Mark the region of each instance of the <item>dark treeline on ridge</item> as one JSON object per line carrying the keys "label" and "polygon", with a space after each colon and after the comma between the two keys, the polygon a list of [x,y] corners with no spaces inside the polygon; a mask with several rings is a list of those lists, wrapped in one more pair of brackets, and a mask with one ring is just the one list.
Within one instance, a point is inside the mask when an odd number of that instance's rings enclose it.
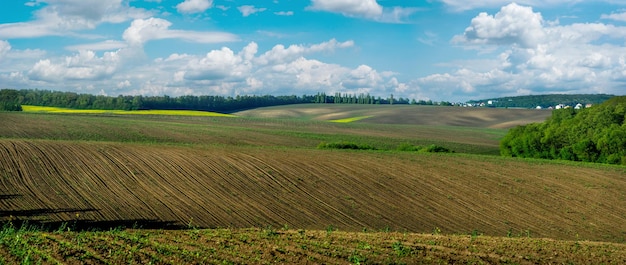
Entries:
{"label": "dark treeline on ridge", "polygon": [[602,94],[543,94],[541,95],[533,95],[519,96],[495,98],[480,100],[471,100],[466,103],[474,104],[485,103],[489,101],[493,102],[488,107],[505,108],[535,108],[539,106],[543,108],[553,107],[560,104],[574,106],[579,103],[582,104],[599,104],[615,96],[614,95]]}
{"label": "dark treeline on ridge", "polygon": [[516,127],[510,130],[500,143],[501,154],[506,156],[568,160],[594,162],[626,165],[626,96],[619,96],[610,99],[599,105],[578,110],[571,108],[554,110],[551,117],[543,123],[533,123]]}
{"label": "dark treeline on ridge", "polygon": [[[385,99],[362,94],[358,95],[338,93],[332,96],[328,96],[321,92],[316,95],[291,96],[278,96],[266,95],[262,96],[248,95],[231,97],[217,96],[199,96],[187,95],[178,97],[160,96],[120,95],[116,97],[100,95],[80,94],[73,92],[62,92],[58,91],[25,89],[21,90],[3,89],[0,93],[0,110],[8,110],[12,111],[21,110],[21,105],[29,105],[84,109],[129,110],[157,109],[166,110],[172,109],[177,110],[195,110],[225,112],[256,108],[291,104],[314,103],[345,104],[419,104],[414,100],[410,101],[407,97],[394,99],[393,95]],[[434,104],[430,101],[423,104]]]}

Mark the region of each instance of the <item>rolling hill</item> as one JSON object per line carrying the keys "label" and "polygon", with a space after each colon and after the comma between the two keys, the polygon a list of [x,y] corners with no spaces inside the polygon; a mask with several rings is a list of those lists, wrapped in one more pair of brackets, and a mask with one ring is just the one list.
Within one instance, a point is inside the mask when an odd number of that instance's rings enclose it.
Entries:
{"label": "rolling hill", "polygon": [[[503,236],[511,233],[559,239],[626,242],[626,187],[625,167],[536,160],[527,160],[479,154],[493,152],[505,130],[466,126],[481,124],[486,127],[500,127],[517,117],[516,122],[534,118],[509,112],[477,115],[480,119],[468,120],[465,127],[451,125],[463,119],[445,108],[416,108],[417,112],[445,112],[427,119],[437,121],[436,125],[414,125],[421,114],[409,113],[404,106],[371,110],[348,106],[338,111],[315,106],[303,109],[291,107],[268,109],[277,117],[298,117],[290,119],[244,117],[248,115],[260,117],[264,115],[241,112],[238,118],[214,117],[138,116],[17,113],[0,113],[4,126],[0,130],[0,218],[4,220],[24,220],[52,224],[71,222],[87,226],[98,226],[136,223],[146,227],[180,227],[191,223],[199,227],[290,227],[298,229],[324,229],[330,226],[346,231],[377,230],[383,229],[429,233],[436,229],[447,234],[479,232],[486,235]],[[435,154],[393,151],[393,146],[406,142],[416,144],[432,142],[454,147],[456,154]],[[314,147],[320,142],[335,139],[367,143],[380,147],[374,151],[320,150]],[[333,123],[319,121],[365,115],[374,117],[351,123]],[[465,109],[458,108],[457,115],[469,115]]]}
{"label": "rolling hill", "polygon": [[510,109],[472,108],[432,106],[398,105],[354,105],[332,104],[300,104],[297,105],[260,108],[233,113],[239,116],[259,118],[293,118],[319,120],[323,121],[357,117],[369,117],[358,121],[363,123],[388,124],[461,126],[466,127],[495,128],[508,128],[533,122],[544,122],[552,113],[548,110]]}

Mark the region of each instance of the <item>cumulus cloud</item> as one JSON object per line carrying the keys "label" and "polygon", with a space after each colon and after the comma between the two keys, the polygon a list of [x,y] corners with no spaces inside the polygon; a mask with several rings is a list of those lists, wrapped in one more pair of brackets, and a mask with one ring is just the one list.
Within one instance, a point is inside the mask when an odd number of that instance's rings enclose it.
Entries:
{"label": "cumulus cloud", "polygon": [[201,13],[212,7],[213,1],[211,0],[186,0],[183,2],[179,3],[176,7],[178,12],[183,13]]}
{"label": "cumulus cloud", "polygon": [[[355,46],[354,41],[339,41],[332,39],[327,41],[313,44],[278,45],[260,52],[258,44],[252,41],[238,51],[228,47],[211,50],[203,55],[176,53],[150,61],[132,60],[132,45],[113,52],[98,53],[91,50],[81,50],[70,56],[45,58],[44,54],[39,54],[37,59],[23,71],[17,71],[11,74],[4,73],[0,75],[0,81],[6,84],[35,84],[41,88],[53,88],[60,83],[69,89],[114,95],[119,94],[167,95],[176,96],[188,94],[202,95],[273,94],[312,94],[317,92],[368,93],[393,93],[397,91],[416,91],[411,85],[399,82],[392,73],[378,71],[370,66],[364,64],[354,68],[324,62],[307,56],[332,53],[340,49],[348,49]],[[139,43],[158,38],[154,36],[168,27],[166,22],[154,32],[140,33],[138,39],[126,38],[130,42]],[[8,42],[0,42],[2,49],[7,51]],[[133,62],[132,71],[126,71],[129,62]]]}
{"label": "cumulus cloud", "polygon": [[[159,78],[150,81],[150,89],[142,88],[142,92],[155,91],[168,91],[170,95],[177,95],[171,91],[178,89],[188,88],[187,93],[192,94],[217,94],[221,95],[278,93],[283,94],[307,94],[322,92],[366,93],[372,91],[399,91],[405,89],[408,85],[397,81],[393,82],[393,74],[381,73],[367,65],[361,65],[353,69],[339,65],[326,63],[315,59],[305,58],[304,55],[313,55],[321,53],[331,53],[339,49],[345,49],[355,46],[353,41],[340,42],[334,39],[324,42],[315,44],[286,46],[279,44],[264,52],[259,52],[259,47],[255,42],[251,42],[239,51],[235,51],[228,47],[212,50],[204,55],[200,56],[186,54],[173,54],[166,58],[156,60],[144,70],[135,71],[134,74],[150,72]],[[137,84],[141,81],[134,81],[133,84]]]}
{"label": "cumulus cloud", "polygon": [[82,51],[75,55],[66,57],[60,62],[54,62],[49,59],[43,59],[36,63],[28,73],[28,77],[32,80],[51,82],[57,82],[65,80],[100,80],[112,76],[116,71],[119,65],[120,59],[117,52],[107,52],[101,57],[97,57],[93,51]]}
{"label": "cumulus cloud", "polygon": [[[227,77],[231,77],[242,78],[248,74],[249,68],[249,64],[243,63],[245,57],[250,57],[248,56],[242,56],[242,54],[235,54],[230,48],[224,47],[222,49],[209,52],[206,56],[200,59],[195,59],[189,62],[187,71],[184,77],[185,79],[196,80],[207,80],[224,79]],[[256,46],[256,43],[252,43],[247,46]],[[241,52],[245,55],[245,49]]]}
{"label": "cumulus cloud", "polygon": [[76,35],[78,31],[86,29],[93,29],[100,24],[105,23],[121,23],[133,19],[149,17],[151,12],[141,9],[128,6],[128,3],[117,0],[41,0],[32,5],[46,4],[34,13],[35,20],[25,22],[0,24],[0,38],[28,38],[46,36],[61,36]]}
{"label": "cumulus cloud", "polygon": [[262,12],[266,10],[266,8],[256,8],[255,6],[251,5],[242,5],[244,6],[239,6],[237,9],[241,12],[243,17],[246,17],[251,15],[255,13]]}
{"label": "cumulus cloud", "polygon": [[521,6],[513,3],[503,7],[496,15],[492,16],[482,11],[477,17],[472,19],[470,26],[466,28],[464,34],[454,38],[454,42],[459,43],[485,45],[483,44],[506,45],[510,45],[514,44],[528,48],[533,47],[544,40],[546,33],[543,27],[543,19],[540,13],[534,13],[531,7]]}
{"label": "cumulus cloud", "polygon": [[309,53],[324,52],[332,52],[338,48],[346,48],[354,46],[354,42],[352,41],[339,42],[335,39],[331,39],[330,41],[312,45],[307,46],[303,45],[291,45],[285,49],[285,46],[280,44],[275,46],[270,50],[259,56],[258,61],[259,63],[263,64],[280,63],[291,60]]}
{"label": "cumulus cloud", "polygon": [[125,30],[123,34],[123,39],[133,46],[140,46],[150,40],[169,39],[180,39],[191,42],[202,43],[214,43],[236,41],[237,37],[233,34],[224,32],[203,32],[197,31],[175,30],[168,29],[173,24],[166,20],[158,18],[150,18],[148,19],[139,19],[135,20],[131,23],[130,27]]}
{"label": "cumulus cloud", "polygon": [[[471,21],[464,33],[453,38],[452,42],[469,47],[496,46],[487,55],[492,54],[490,61],[479,66],[469,60],[466,64],[460,64],[457,70],[448,73],[434,74],[418,79],[419,86],[425,89],[435,91],[444,98],[448,97],[457,98],[486,98],[495,95],[515,95],[549,93],[612,93],[617,94],[626,75],[626,66],[625,61],[626,47],[620,44],[626,39],[626,27],[622,27],[598,23],[580,23],[565,25],[543,22],[540,13],[534,11],[529,7],[521,6],[513,3],[503,7],[498,13],[492,16],[482,12]],[[613,45],[611,39],[618,40]],[[492,67],[485,69],[485,65]]]}

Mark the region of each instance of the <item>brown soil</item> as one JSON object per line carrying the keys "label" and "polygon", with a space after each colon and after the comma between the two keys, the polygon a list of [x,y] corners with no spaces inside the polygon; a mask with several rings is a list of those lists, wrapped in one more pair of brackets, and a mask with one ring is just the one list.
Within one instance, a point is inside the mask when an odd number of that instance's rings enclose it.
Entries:
{"label": "brown soil", "polygon": [[27,219],[51,222],[64,221],[110,222],[134,220],[143,223],[190,225],[202,227],[288,227],[310,229],[323,229],[330,226],[349,231],[386,228],[399,231],[428,232],[439,229],[444,233],[469,233],[475,230],[488,235],[504,236],[510,233],[561,239],[583,239],[622,242],[626,240],[626,173],[623,167],[616,167],[508,159],[498,157],[381,152],[217,146],[179,146],[67,141],[0,139],[0,219]]}

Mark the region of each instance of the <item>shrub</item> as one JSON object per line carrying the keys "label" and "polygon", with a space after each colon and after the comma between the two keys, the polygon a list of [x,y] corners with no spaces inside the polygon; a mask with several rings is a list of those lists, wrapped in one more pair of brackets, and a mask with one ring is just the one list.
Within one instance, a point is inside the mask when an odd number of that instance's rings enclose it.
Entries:
{"label": "shrub", "polygon": [[402,143],[404,144],[400,144],[397,148],[398,151],[419,151],[423,149],[423,147],[419,146],[412,145],[407,143]]}
{"label": "shrub", "polygon": [[342,141],[342,142],[329,143],[325,142],[321,142],[317,147],[319,149],[344,149],[363,150],[372,150],[376,149],[371,146],[364,144],[358,144],[350,142],[346,142]]}
{"label": "shrub", "polygon": [[427,147],[423,149],[422,150],[422,151],[429,152],[439,152],[448,153],[453,152],[447,148],[440,146],[432,144]]}

